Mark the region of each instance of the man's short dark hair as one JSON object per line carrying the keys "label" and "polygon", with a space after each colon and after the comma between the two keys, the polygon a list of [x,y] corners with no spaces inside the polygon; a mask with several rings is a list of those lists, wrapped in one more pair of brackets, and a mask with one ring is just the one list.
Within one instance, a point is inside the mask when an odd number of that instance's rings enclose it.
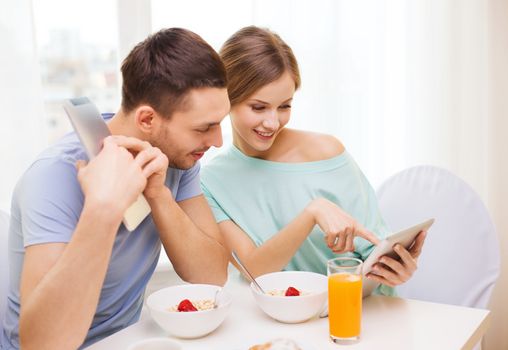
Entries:
{"label": "man's short dark hair", "polygon": [[122,110],[127,113],[143,104],[149,105],[162,115],[169,118],[173,112],[180,107],[186,95],[191,89],[207,87],[226,88],[227,82],[225,68],[219,56],[214,49],[199,36],[191,31],[180,28],[170,28],[161,30],[136,45],[123,62],[121,68],[123,80],[122,91]]}

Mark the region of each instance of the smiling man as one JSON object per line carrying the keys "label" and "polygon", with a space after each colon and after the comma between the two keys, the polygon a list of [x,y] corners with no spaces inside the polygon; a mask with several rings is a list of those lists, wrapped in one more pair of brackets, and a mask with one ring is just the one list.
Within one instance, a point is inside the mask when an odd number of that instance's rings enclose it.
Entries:
{"label": "smiling man", "polygon": [[[68,135],[41,154],[20,179],[13,196],[9,237],[9,252],[11,281],[8,298],[8,308],[0,340],[3,349],[73,349],[88,345],[137,321],[141,311],[145,287],[156,266],[162,245],[180,277],[190,282],[223,284],[227,276],[228,255],[217,226],[200,188],[199,179],[200,166],[198,161],[211,146],[222,146],[220,123],[229,110],[224,67],[216,52],[196,34],[183,29],[172,28],[156,33],[137,45],[122,64],[122,106],[116,114],[104,115],[113,136],[105,139],[103,148],[99,155],[87,163],[85,152],[74,133]],[[131,233],[121,223],[123,213],[142,192],[146,198],[153,212]]]}

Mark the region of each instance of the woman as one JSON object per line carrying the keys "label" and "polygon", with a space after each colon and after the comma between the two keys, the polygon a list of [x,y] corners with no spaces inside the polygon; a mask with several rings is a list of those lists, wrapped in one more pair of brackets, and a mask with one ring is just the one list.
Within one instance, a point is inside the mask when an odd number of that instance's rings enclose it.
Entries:
{"label": "woman", "polygon": [[[220,53],[226,68],[228,79],[228,92],[231,104],[230,116],[233,130],[233,146],[210,161],[202,170],[202,186],[229,248],[237,253],[246,266],[255,276],[284,269],[313,271],[326,274],[326,261],[340,253],[365,259],[379,240],[386,236],[387,230],[379,211],[374,191],[354,161],[339,140],[332,136],[290,129],[284,126],[289,122],[293,95],[300,85],[300,77],[297,62],[289,46],[277,35],[268,30],[251,26],[241,29],[225,42]],[[400,260],[384,257],[368,277],[386,286],[393,287],[408,280],[416,269],[416,262],[425,238],[423,231],[409,251],[402,247],[398,247]],[[381,293],[390,294],[391,288],[382,288]]]}

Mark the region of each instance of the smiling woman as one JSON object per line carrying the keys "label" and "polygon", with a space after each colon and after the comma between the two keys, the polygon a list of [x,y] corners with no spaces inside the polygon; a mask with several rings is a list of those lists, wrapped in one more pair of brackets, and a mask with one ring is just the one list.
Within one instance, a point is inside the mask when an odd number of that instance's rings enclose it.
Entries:
{"label": "smiling woman", "polygon": [[[229,248],[236,252],[248,269],[256,276],[284,269],[326,273],[325,261],[333,258],[335,254],[352,254],[363,259],[367,258],[375,244],[387,234],[387,229],[381,217],[372,188],[342,143],[332,136],[287,128],[291,110],[290,102],[300,84],[300,75],[296,59],[290,47],[275,32],[254,26],[248,26],[237,31],[226,41],[220,51],[228,75],[228,92],[232,107],[230,113],[234,144],[205,165],[202,174],[202,186]],[[401,268],[394,271],[394,275],[414,273],[407,262],[406,256],[402,256]],[[376,280],[390,287],[401,283],[397,277]],[[417,250],[404,253],[416,258]],[[419,247],[424,243],[422,239],[416,241],[415,247]],[[390,288],[379,288],[384,293],[391,293]]]}

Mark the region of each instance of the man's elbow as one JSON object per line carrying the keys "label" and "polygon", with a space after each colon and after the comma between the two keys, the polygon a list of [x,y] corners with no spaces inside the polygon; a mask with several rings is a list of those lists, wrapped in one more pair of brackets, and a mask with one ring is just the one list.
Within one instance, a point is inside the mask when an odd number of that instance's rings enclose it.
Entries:
{"label": "man's elbow", "polygon": [[214,270],[207,269],[207,270],[204,269],[198,273],[189,271],[183,272],[176,271],[179,276],[186,282],[193,284],[211,284],[213,285],[224,286],[227,281],[228,275],[227,269],[228,265],[228,261],[219,263]]}
{"label": "man's elbow", "polygon": [[85,337],[81,337],[72,332],[65,334],[60,333],[60,336],[53,334],[51,329],[47,329],[39,324],[37,324],[39,321],[32,318],[22,311],[19,320],[19,339],[20,349],[27,350],[35,349],[34,350],[71,349],[76,349],[82,344]]}
{"label": "man's elbow", "polygon": [[30,344],[30,337],[26,324],[27,323],[22,315],[20,315],[19,324],[19,340],[20,348],[25,349],[32,349],[34,345]]}
{"label": "man's elbow", "polygon": [[227,281],[228,277],[228,270],[229,260],[225,254],[224,257],[219,265],[221,266],[218,268],[216,273],[213,274],[212,273],[210,277],[214,280],[210,283],[221,286],[224,286]]}
{"label": "man's elbow", "polygon": [[22,312],[21,312],[19,320],[19,341],[21,349],[37,349],[37,346],[41,346],[44,342],[37,338],[36,334],[33,332],[35,328],[31,323],[28,316]]}
{"label": "man's elbow", "polygon": [[214,279],[215,280],[210,283],[216,285],[223,287],[226,284],[228,276],[227,271],[227,266],[226,264],[226,268],[222,270],[222,272],[216,275]]}
{"label": "man's elbow", "polygon": [[208,284],[220,286],[224,286],[227,281],[227,273],[214,273],[213,275],[201,276],[189,276],[189,278],[182,277],[182,279],[186,282],[193,284]]}

